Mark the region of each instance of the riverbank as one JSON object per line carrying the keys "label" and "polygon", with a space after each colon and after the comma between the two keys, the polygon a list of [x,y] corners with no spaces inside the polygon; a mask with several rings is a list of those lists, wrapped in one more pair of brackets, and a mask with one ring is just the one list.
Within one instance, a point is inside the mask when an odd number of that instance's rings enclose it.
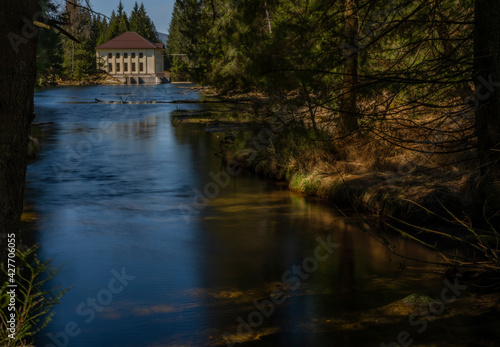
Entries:
{"label": "riverbank", "polygon": [[[425,243],[439,250],[455,247],[480,250],[472,260],[447,254],[445,262],[496,271],[498,262],[492,254],[496,254],[497,233],[487,223],[489,210],[477,188],[480,180],[479,165],[474,149],[445,152],[431,141],[419,141],[420,133],[412,130],[398,129],[398,136],[407,136],[407,141],[416,143],[412,148],[406,148],[374,135],[378,131],[391,135],[392,129],[385,128],[385,123],[373,124],[348,137],[338,138],[328,113],[316,109],[316,124],[308,119],[310,109],[298,107],[290,110],[285,103],[275,103],[261,94],[222,96],[210,89],[204,89],[204,98],[218,98],[226,110],[205,109],[197,113],[186,113],[182,110],[172,116],[173,122],[203,123],[208,131],[225,132],[220,139],[220,152],[216,153],[227,162],[237,162],[241,167],[273,180],[286,182],[290,190],[322,200],[326,200],[343,209],[348,208],[363,213],[369,213],[406,237]],[[414,121],[415,124],[428,122],[436,116],[430,115]],[[446,142],[446,128],[441,128],[439,141]],[[488,263],[476,267],[475,261],[488,259]]]}
{"label": "riverbank", "polygon": [[445,175],[441,172],[423,173],[421,169],[403,164],[383,170],[374,169],[369,161],[378,161],[376,154],[359,153],[358,161],[351,161],[337,158],[335,152],[325,151],[323,145],[313,144],[312,147],[299,148],[302,144],[282,145],[280,138],[270,147],[259,151],[249,143],[237,143],[229,147],[224,160],[236,161],[245,168],[270,178],[287,182],[291,190],[330,201],[338,205],[353,207],[360,211],[367,212],[380,216],[391,216],[410,221],[421,221],[433,219],[440,215],[450,217],[446,212],[446,208],[456,214],[472,212],[470,207],[474,198],[473,185],[476,178],[474,174],[464,175],[453,173]]}
{"label": "riverbank", "polygon": [[[390,282],[400,263],[388,261],[388,252],[384,246],[348,222],[327,204],[319,204],[289,192],[269,182],[244,173],[228,181],[220,174],[222,160],[214,155],[228,130],[222,128],[216,133],[206,132],[201,125],[171,126],[171,114],[183,107],[186,112],[234,106],[211,103],[199,104],[111,105],[101,103],[75,104],[75,99],[93,100],[103,94],[114,95],[140,90],[134,97],[143,103],[157,98],[195,101],[200,94],[172,85],[148,85],[138,88],[131,86],[76,88],[49,88],[37,94],[35,102],[38,123],[48,124],[37,129],[43,152],[38,161],[28,167],[26,193],[26,212],[37,212],[24,218],[36,218],[24,233],[23,240],[29,237],[42,244],[40,259],[52,259],[52,264],[62,270],[48,286],[74,286],[54,309],[54,319],[49,327],[38,336],[34,344],[43,346],[52,343],[50,337],[60,333],[70,320],[77,322],[86,332],[71,338],[71,344],[97,347],[109,344],[101,338],[106,331],[116,345],[149,345],[175,343],[182,345],[206,345],[226,333],[236,334],[241,316],[244,320],[255,309],[252,303],[271,299],[276,288],[284,290],[283,303],[274,311],[294,314],[276,314],[261,327],[274,328],[302,343],[324,337],[316,328],[324,329],[327,334],[333,330],[317,320],[353,312],[352,302],[359,309],[378,307],[402,298],[415,291],[431,294],[441,283],[437,273],[423,282],[419,274],[427,269],[426,264],[409,265],[398,281]],[[76,305],[91,297],[101,297],[103,286],[117,276],[124,280],[122,293],[113,293],[113,303],[106,309],[117,309],[121,315],[111,320],[102,312],[96,312],[96,321],[87,325],[75,309]],[[295,290],[280,286],[285,281],[292,285],[301,278],[292,274],[283,281],[283,273],[294,270],[292,266],[314,258],[315,249],[324,242],[343,244],[330,254],[320,250],[317,270]],[[399,249],[408,249],[409,255],[430,261],[436,259],[432,253],[401,238],[393,238]],[[354,333],[366,341],[373,341],[370,333],[380,331],[380,327]],[[145,327],[139,340],[130,328],[139,323]],[[396,336],[400,329],[384,330],[384,336]],[[218,112],[209,118],[214,119],[221,115],[231,116],[231,112]],[[234,132],[236,138],[251,131]],[[314,324],[304,331],[303,322]],[[97,271],[86,271],[80,264]],[[170,329],[163,329],[166,318]]]}
{"label": "riverbank", "polygon": [[107,74],[102,74],[83,80],[61,80],[57,81],[57,85],[62,86],[80,86],[101,85],[110,85],[123,84],[123,82],[118,80]]}
{"label": "riverbank", "polygon": [[[204,111],[198,114],[175,115],[188,121],[204,123],[208,127],[222,118],[232,116],[224,122],[227,128],[232,123],[252,124],[247,129],[252,132],[244,139],[237,139],[227,147],[223,157],[227,161],[236,161],[244,168],[272,179],[286,181],[291,190],[330,201],[338,205],[351,207],[380,216],[392,216],[409,221],[422,221],[435,219],[440,216],[450,217],[448,211],[460,216],[473,214],[472,206],[478,199],[475,188],[479,180],[478,161],[470,158],[471,152],[450,155],[447,159],[434,152],[438,149],[433,148],[427,153],[421,149],[414,151],[398,148],[383,140],[376,138],[367,131],[347,138],[336,140],[330,131],[314,127],[300,116],[298,121],[284,112],[275,112],[276,106],[269,103],[269,99],[257,94],[253,95],[216,96],[229,105],[234,100],[245,100],[246,111],[236,115],[237,109],[222,115]],[[204,93],[212,97],[217,94],[208,88]]]}
{"label": "riverbank", "polygon": [[64,86],[81,86],[104,85],[115,85],[124,84],[123,82],[118,80],[107,74],[103,73],[104,74],[98,74],[94,76],[89,76],[88,78],[80,80],[69,80],[58,78],[53,81],[38,81],[37,89],[42,89],[47,87]]}
{"label": "riverbank", "polygon": [[[414,242],[392,235],[389,244],[406,256],[425,262],[406,261],[405,269],[400,270],[402,258],[395,256],[376,238],[361,230],[327,204],[314,202],[246,172],[228,181],[220,178],[221,160],[213,155],[223,140],[233,151],[246,144],[247,149],[306,172],[305,162],[319,166],[332,160],[347,161],[341,148],[310,132],[308,141],[300,142],[302,127],[284,120],[256,116],[249,104],[157,104],[153,106],[90,104],[75,108],[74,96],[91,100],[104,94],[127,92],[134,86],[102,87],[87,88],[48,88],[36,97],[37,122],[48,125],[57,123],[57,127],[41,126],[39,137],[44,153],[36,163],[28,168],[25,235],[42,244],[42,259],[52,258],[54,266],[62,266],[59,275],[50,285],[75,286],[54,309],[54,322],[37,337],[36,346],[53,343],[49,338],[63,330],[68,320],[77,321],[86,332],[70,340],[77,345],[101,346],[103,333],[111,331],[110,338],[121,346],[136,340],[126,332],[140,320],[147,329],[143,333],[150,345],[172,341],[179,344],[202,345],[237,334],[240,321],[261,312],[254,303],[264,304],[274,298],[275,289],[283,290],[282,303],[275,305],[275,312],[290,312],[294,314],[276,314],[255,330],[256,336],[273,328],[277,333],[263,337],[255,344],[287,345],[287,335],[305,345],[313,341],[338,341],[348,337],[349,345],[363,346],[367,342],[392,342],[403,331],[413,328],[404,314],[393,315],[395,302],[417,292],[437,299],[445,286],[441,278],[427,262],[440,261],[437,256]],[[86,325],[75,311],[75,305],[90,297],[100,296],[101,286],[115,277],[114,269],[124,278],[123,293],[113,294],[113,306],[123,313],[111,320],[95,316],[100,322]],[[478,329],[498,323],[496,317],[487,315],[489,302],[484,302],[484,310],[475,315],[474,304],[483,306],[483,302],[472,300],[458,313],[451,305],[430,327],[463,322],[463,315],[473,316],[465,329],[462,323],[459,335],[453,335],[454,346],[474,338]],[[137,101],[147,102],[162,94],[157,89],[163,89],[175,99],[195,100],[199,94],[169,85],[144,87]],[[174,127],[171,114],[188,114],[186,122],[224,124],[211,134],[198,125]],[[449,342],[451,338],[431,328],[424,336],[435,344]],[[337,250],[316,252],[318,245],[341,244]],[[300,277],[292,273],[296,265],[309,270]],[[168,331],[162,328],[165,318],[172,322]],[[86,273],[81,264],[100,270]],[[137,286],[133,277],[140,275],[141,285]],[[241,126],[240,131],[232,130],[237,120]],[[238,112],[246,107],[248,111],[244,118]],[[113,125],[101,128],[103,119]],[[268,141],[269,130],[277,136]],[[165,261],[174,262],[177,266],[165,266]],[[497,335],[485,334],[493,342]],[[465,291],[459,302],[470,296]],[[458,295],[447,290],[448,297]],[[192,333],[200,325],[199,334]],[[447,319],[451,313],[456,320]]]}

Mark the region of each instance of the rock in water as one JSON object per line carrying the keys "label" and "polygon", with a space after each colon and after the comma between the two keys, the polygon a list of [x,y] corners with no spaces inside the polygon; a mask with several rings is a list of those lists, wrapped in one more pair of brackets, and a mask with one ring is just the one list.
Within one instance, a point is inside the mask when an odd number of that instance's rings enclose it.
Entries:
{"label": "rock in water", "polygon": [[414,293],[416,294],[411,294],[403,299],[403,303],[408,306],[413,307],[428,307],[434,303],[434,300],[430,297],[424,294],[418,293]]}
{"label": "rock in water", "polygon": [[30,136],[28,138],[28,158],[32,158],[36,157],[37,152],[40,150],[40,145],[38,139],[37,139]]}
{"label": "rock in water", "polygon": [[407,316],[416,313],[420,316],[426,316],[428,313],[431,306],[434,302],[434,300],[425,294],[415,293],[397,301],[377,309],[378,314],[385,316]]}

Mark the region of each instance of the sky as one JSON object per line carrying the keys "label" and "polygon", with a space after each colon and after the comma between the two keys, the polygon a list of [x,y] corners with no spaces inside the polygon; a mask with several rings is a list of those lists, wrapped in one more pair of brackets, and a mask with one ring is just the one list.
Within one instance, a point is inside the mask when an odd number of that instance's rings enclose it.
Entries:
{"label": "sky", "polygon": [[[143,3],[147,13],[153,21],[158,32],[164,33],[168,33],[173,7],[176,0],[122,0],[125,12],[129,15],[133,8],[136,1],[137,1],[140,6],[141,1]],[[110,16],[113,9],[117,9],[120,0],[90,0],[90,2],[94,11]]]}

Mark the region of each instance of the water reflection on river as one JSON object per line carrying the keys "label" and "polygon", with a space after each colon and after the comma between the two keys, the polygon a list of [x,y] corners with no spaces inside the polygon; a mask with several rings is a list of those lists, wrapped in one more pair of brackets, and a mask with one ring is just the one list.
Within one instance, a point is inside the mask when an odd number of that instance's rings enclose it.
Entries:
{"label": "water reflection on river", "polygon": [[[398,274],[399,259],[392,257],[377,239],[350,224],[330,205],[312,201],[289,191],[283,186],[244,172],[234,178],[214,198],[193,204],[197,190],[203,191],[221,169],[220,159],[213,155],[218,147],[215,136],[196,125],[171,126],[170,113],[177,108],[198,109],[198,105],[149,104],[145,105],[91,103],[94,99],[117,100],[126,97],[135,100],[195,99],[198,92],[171,85],[153,86],[105,86],[78,88],[72,87],[48,89],[37,93],[35,100],[37,119],[34,134],[41,139],[42,153],[28,168],[26,211],[36,218],[30,222],[23,236],[41,244],[41,258],[49,258],[61,271],[53,283],[72,288],[56,307],[54,320],[37,338],[36,346],[137,346],[214,345],[234,341],[260,345],[304,346],[346,346],[377,345],[394,340],[401,326],[375,326],[362,329],[335,329],[328,323],[354,312],[382,306],[413,292],[439,293],[443,285],[438,275],[423,273],[424,265],[408,261],[406,270]],[[314,257],[319,238],[341,244],[330,256],[315,265],[309,261],[310,273],[292,273],[292,267]],[[268,300],[276,288],[281,290],[283,303],[274,306],[269,318],[257,313],[254,301]],[[431,260],[433,256],[421,248],[404,240],[394,239],[392,243],[408,256]],[[249,329],[254,331],[253,337],[248,336]]]}

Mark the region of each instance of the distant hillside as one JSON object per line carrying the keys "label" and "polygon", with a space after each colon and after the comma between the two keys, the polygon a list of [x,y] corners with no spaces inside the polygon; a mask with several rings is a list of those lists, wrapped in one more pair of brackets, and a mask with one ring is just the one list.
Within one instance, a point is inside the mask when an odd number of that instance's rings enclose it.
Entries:
{"label": "distant hillside", "polygon": [[158,32],[158,37],[160,38],[161,42],[163,42],[165,45],[166,46],[168,39],[168,34]]}

